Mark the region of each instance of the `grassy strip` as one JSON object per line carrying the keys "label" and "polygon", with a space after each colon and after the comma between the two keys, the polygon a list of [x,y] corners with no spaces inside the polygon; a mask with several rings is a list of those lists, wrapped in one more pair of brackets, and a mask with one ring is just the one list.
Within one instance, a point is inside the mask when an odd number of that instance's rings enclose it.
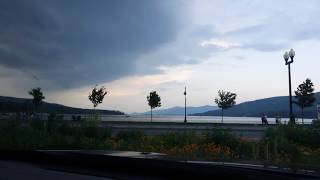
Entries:
{"label": "grassy strip", "polygon": [[167,153],[169,158],[184,160],[210,160],[233,161],[258,162],[280,165],[298,165],[309,166],[319,168],[320,162],[320,130],[319,126],[281,125],[267,129],[265,137],[258,141],[240,138],[234,136],[228,130],[220,128],[204,133],[200,135],[193,132],[171,133],[167,133],[155,136],[148,136],[139,131],[127,131],[112,135],[111,130],[106,128],[98,128],[99,120],[95,119],[81,121],[80,123],[75,124],[66,122],[57,117],[53,117],[46,121],[33,119],[26,122],[22,122],[17,120],[0,121],[0,149],[11,150],[50,149],[89,149],[137,151]]}

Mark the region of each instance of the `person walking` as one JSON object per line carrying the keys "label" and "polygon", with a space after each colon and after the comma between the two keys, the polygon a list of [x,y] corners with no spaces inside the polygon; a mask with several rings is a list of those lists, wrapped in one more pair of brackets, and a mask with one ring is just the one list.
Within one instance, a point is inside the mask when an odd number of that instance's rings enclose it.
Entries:
{"label": "person walking", "polygon": [[276,124],[281,124],[281,118],[279,114],[277,114],[275,120],[276,118]]}
{"label": "person walking", "polygon": [[267,116],[264,112],[261,117],[262,123],[262,125],[266,124],[267,125],[268,124],[267,117]]}

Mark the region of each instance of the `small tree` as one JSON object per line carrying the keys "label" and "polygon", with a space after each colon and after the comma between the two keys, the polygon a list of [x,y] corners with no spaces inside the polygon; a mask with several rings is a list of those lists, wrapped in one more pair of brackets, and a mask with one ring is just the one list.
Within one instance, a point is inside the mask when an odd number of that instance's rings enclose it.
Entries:
{"label": "small tree", "polygon": [[39,88],[34,88],[30,91],[29,92],[28,91],[29,95],[33,96],[33,100],[32,101],[34,105],[35,109],[37,109],[40,105],[43,99],[45,99],[45,97],[41,91],[41,88],[37,87]]}
{"label": "small tree", "polygon": [[95,111],[95,109],[98,105],[102,103],[105,96],[108,92],[106,90],[104,86],[102,86],[102,87],[98,89],[97,86],[95,86],[92,91],[89,95],[88,97],[91,102],[92,102],[94,109]]}
{"label": "small tree", "polygon": [[236,104],[235,100],[237,95],[235,93],[227,92],[219,90],[218,93],[218,98],[215,98],[215,102],[222,111],[222,118],[221,123],[223,123],[224,111],[224,110],[229,108],[235,105]]}
{"label": "small tree", "polygon": [[313,86],[314,86],[310,79],[307,78],[302,84],[300,84],[295,92],[296,97],[295,97],[297,100],[293,102],[301,108],[301,111],[302,123],[304,123],[304,108],[313,106],[314,102],[316,101],[316,99],[313,92],[314,90]]}
{"label": "small tree", "polygon": [[152,121],[152,110],[157,107],[161,107],[161,100],[160,96],[155,92],[157,91],[153,91],[152,93],[151,91],[149,96],[147,96],[148,105],[150,106],[151,110],[151,123]]}

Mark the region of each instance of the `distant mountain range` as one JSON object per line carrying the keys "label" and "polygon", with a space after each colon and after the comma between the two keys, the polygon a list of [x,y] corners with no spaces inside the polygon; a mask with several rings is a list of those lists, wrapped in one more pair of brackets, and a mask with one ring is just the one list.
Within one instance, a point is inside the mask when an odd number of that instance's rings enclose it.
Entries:
{"label": "distant mountain range", "polygon": [[[6,97],[0,96],[0,112],[32,112],[32,110],[34,106],[31,99],[20,98],[10,97]],[[93,112],[93,110],[91,109],[86,109],[70,107],[58,104],[43,102],[39,107],[36,112],[49,113],[55,113],[76,114],[89,114]],[[97,110],[100,114],[109,115],[123,115],[124,113],[119,111],[109,110]]]}
{"label": "distant mountain range", "polygon": [[[284,118],[289,117],[289,113],[288,96],[282,96],[278,97],[274,97],[262,99],[241,103],[231,108],[224,111],[224,116],[239,117],[259,117],[262,113],[266,113],[270,117],[274,117],[278,115]],[[320,92],[314,94],[317,99],[317,103],[315,103],[313,107],[307,108],[304,111],[304,118],[316,118],[317,116],[316,108],[316,104],[320,104]],[[206,112],[200,113],[195,113],[192,115],[203,116],[221,116],[221,110],[211,110]],[[301,118],[301,110],[298,106],[294,104],[293,107],[294,114],[297,118]],[[294,96],[292,100],[295,100]]]}
{"label": "distant mountain range", "polygon": [[[153,110],[153,114],[156,115],[184,115],[185,111],[185,109],[186,108],[177,106],[175,107],[165,109]],[[187,114],[201,113],[206,112],[212,110],[214,110],[219,109],[215,106],[211,106],[207,105],[205,106],[201,106],[197,107],[187,106]],[[150,114],[150,111],[142,113],[137,113],[140,114]]]}

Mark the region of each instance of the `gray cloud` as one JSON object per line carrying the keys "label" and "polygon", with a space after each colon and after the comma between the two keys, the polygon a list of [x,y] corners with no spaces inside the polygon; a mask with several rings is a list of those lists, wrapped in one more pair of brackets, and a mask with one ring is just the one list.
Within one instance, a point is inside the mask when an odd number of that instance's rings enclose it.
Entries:
{"label": "gray cloud", "polygon": [[135,1],[90,1],[80,0],[58,1],[30,1],[2,0],[0,4],[0,66],[29,72],[41,79],[48,79],[56,86],[63,88],[74,87],[108,81],[134,73],[133,65],[136,59],[144,53],[149,52],[174,39],[180,27],[174,16],[174,9],[163,8],[165,2],[161,2],[149,0]]}
{"label": "gray cloud", "polygon": [[225,37],[231,37],[236,39],[240,37],[246,42],[240,48],[247,48],[254,49],[260,51],[275,51],[288,48],[295,42],[300,41],[312,39],[320,39],[319,31],[320,23],[314,20],[318,18],[318,13],[315,14],[311,13],[306,15],[307,11],[302,14],[299,20],[290,16],[283,12],[278,12],[269,16],[266,20],[253,25],[238,29],[230,31],[226,33],[220,34],[220,36]]}

